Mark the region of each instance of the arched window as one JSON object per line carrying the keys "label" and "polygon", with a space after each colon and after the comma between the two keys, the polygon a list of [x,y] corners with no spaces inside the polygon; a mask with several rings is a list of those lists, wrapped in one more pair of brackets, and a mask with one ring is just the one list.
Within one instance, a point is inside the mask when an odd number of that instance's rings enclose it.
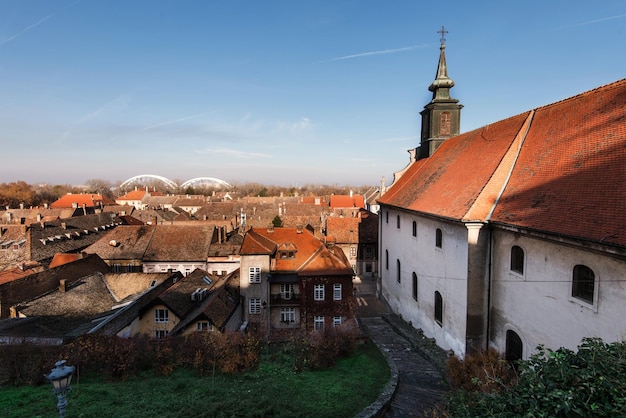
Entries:
{"label": "arched window", "polygon": [[572,292],[572,296],[580,299],[593,305],[595,286],[595,274],[589,267],[582,265],[576,265],[573,270]]}
{"label": "arched window", "polygon": [[385,267],[388,271],[389,267],[389,255],[388,250],[385,250]]}
{"label": "arched window", "polygon": [[414,300],[417,301],[418,299],[418,281],[417,276],[415,272],[413,272],[412,275],[412,295]]}
{"label": "arched window", "polygon": [[416,221],[413,221],[412,226],[412,236],[415,237],[417,236],[417,225]]}
{"label": "arched window", "polygon": [[400,229],[400,215],[397,215],[397,229]]}
{"label": "arched window", "polygon": [[510,267],[511,271],[521,274],[524,274],[524,252],[522,248],[518,246],[513,246],[511,249]]}
{"label": "arched window", "polygon": [[436,231],[436,247],[438,248],[442,248],[442,243],[443,237],[442,230],[439,228],[437,228]]}
{"label": "arched window", "polygon": [[443,301],[440,292],[436,291],[435,293],[435,297],[434,314],[435,320],[438,325],[442,326],[443,318]]}
{"label": "arched window", "polygon": [[397,259],[397,282],[400,283],[401,283],[401,263],[399,259]]}
{"label": "arched window", "polygon": [[505,357],[507,361],[515,362],[522,359],[523,355],[523,344],[521,339],[517,333],[511,330],[507,330],[506,335],[506,340]]}

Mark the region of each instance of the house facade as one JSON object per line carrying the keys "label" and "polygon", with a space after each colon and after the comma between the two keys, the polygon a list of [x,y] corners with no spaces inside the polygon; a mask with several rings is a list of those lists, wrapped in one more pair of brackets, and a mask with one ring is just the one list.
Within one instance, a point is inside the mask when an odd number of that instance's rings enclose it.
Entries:
{"label": "house facade", "polygon": [[438,345],[459,355],[492,347],[511,359],[529,358],[540,343],[550,348],[576,348],[584,337],[598,337],[608,341],[623,340],[626,330],[624,322],[626,290],[626,188],[620,186],[626,183],[626,79],[550,104],[463,134],[458,133],[461,105],[449,95],[454,82],[448,77],[444,43],[442,42],[436,80],[429,87],[434,99],[422,110],[422,139],[419,147],[410,151],[410,164],[394,176],[394,181],[380,199],[380,270],[382,294],[393,310],[436,341]]}
{"label": "house facade", "polygon": [[250,329],[266,333],[269,338],[279,338],[295,330],[320,331],[354,321],[353,270],[340,247],[326,244],[314,236],[312,232],[305,228],[275,228],[269,227],[265,229],[255,228],[249,230],[245,237],[240,253],[241,257],[241,292],[244,303],[244,321]]}

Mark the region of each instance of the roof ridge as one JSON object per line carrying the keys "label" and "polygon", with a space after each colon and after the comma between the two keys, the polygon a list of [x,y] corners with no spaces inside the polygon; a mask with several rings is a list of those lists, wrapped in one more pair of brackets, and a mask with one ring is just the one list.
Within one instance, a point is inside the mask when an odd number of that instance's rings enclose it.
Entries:
{"label": "roof ridge", "polygon": [[538,110],[543,109],[557,105],[566,102],[570,101],[575,100],[581,97],[593,94],[601,90],[608,90],[618,88],[622,83],[626,83],[626,78],[622,78],[622,79],[609,83],[594,88],[563,99],[547,104],[538,107],[532,110]]}

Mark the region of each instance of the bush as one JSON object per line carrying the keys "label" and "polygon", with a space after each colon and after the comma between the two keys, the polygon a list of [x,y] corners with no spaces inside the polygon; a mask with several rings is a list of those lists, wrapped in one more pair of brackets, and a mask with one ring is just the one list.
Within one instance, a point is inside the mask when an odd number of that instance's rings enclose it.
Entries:
{"label": "bush", "polygon": [[304,333],[300,333],[293,337],[290,341],[289,347],[294,356],[294,370],[298,372],[305,369],[316,370],[328,369],[333,366],[339,358],[347,357],[355,351],[358,332],[358,330],[348,327],[336,327],[331,330],[323,332]]}
{"label": "bush", "polygon": [[17,341],[12,344],[0,345],[0,380],[0,384],[9,385],[39,385],[45,382],[44,373],[49,373],[53,366],[59,358],[60,347],[56,346],[43,346],[21,341]]}
{"label": "bush", "polygon": [[473,393],[463,390],[453,393],[447,401],[447,415],[452,416],[535,417],[578,417],[601,416],[626,416],[626,343],[620,342],[607,344],[596,338],[588,338],[583,340],[577,352],[565,348],[551,350],[539,345],[538,352],[528,360],[519,363],[519,377],[516,384],[509,389],[499,392]]}
{"label": "bush", "polygon": [[463,360],[455,356],[451,357],[447,360],[446,369],[451,385],[455,388],[470,392],[487,392],[500,391],[508,388],[515,383],[517,377],[515,370],[508,361],[504,360],[497,351],[493,349],[467,355]]}

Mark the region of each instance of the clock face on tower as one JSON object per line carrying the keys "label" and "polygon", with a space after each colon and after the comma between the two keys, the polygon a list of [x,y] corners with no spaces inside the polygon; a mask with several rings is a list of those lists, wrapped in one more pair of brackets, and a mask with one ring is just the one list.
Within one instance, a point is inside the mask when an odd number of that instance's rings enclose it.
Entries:
{"label": "clock face on tower", "polygon": [[440,115],[439,132],[439,136],[450,136],[451,134],[451,124],[452,120],[450,112],[442,112]]}

